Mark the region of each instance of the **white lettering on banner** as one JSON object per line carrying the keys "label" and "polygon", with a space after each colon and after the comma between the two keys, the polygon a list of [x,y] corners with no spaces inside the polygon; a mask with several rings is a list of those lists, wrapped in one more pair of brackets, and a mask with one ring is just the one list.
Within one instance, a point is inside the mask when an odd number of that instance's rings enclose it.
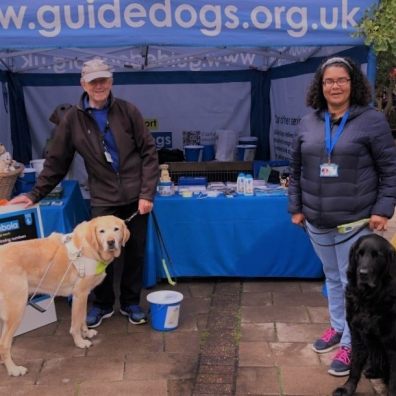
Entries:
{"label": "white lettering on banner", "polygon": [[147,25],[159,29],[167,29],[176,27],[198,31],[205,37],[217,37],[227,30],[243,29],[258,30],[274,30],[285,31],[290,37],[299,38],[318,30],[347,30],[356,26],[360,16],[365,10],[361,7],[351,7],[350,3],[359,4],[358,0],[342,0],[339,6],[319,6],[313,1],[306,1],[306,6],[283,6],[259,5],[249,10],[249,5],[255,2],[243,3],[240,7],[217,0],[217,4],[188,0],[184,2],[173,0],[165,0],[154,2],[147,2],[143,0],[131,2],[122,7],[120,0],[105,1],[83,0],[66,1],[61,3],[57,0],[47,0],[45,5],[38,2],[31,1],[24,4],[23,0],[2,0],[0,7],[0,30],[22,30],[27,28],[32,31],[37,31],[41,36],[49,38],[60,36],[65,30],[94,29],[119,29],[127,27],[135,29],[143,28]]}
{"label": "white lettering on banner", "polygon": [[[147,56],[148,63],[151,65],[158,64],[166,64],[167,67],[174,69],[196,71],[211,69],[237,66],[248,67],[254,65],[256,54],[239,52],[231,54],[218,55],[208,54],[203,54],[200,59],[193,56],[181,56],[174,52],[161,49],[152,50]],[[46,72],[51,71],[55,73],[75,72],[79,72],[82,66],[82,61],[78,59],[71,59],[59,57],[49,57],[45,55],[35,54],[29,54],[25,55],[21,55],[19,59],[18,70],[26,70],[42,66]],[[126,52],[119,58],[123,61],[116,59],[106,59],[110,64],[122,66],[126,63],[139,64],[142,62],[142,56],[138,49]]]}
{"label": "white lettering on banner", "polygon": [[12,221],[5,222],[0,224],[0,232],[15,230],[19,229],[19,222],[16,220]]}

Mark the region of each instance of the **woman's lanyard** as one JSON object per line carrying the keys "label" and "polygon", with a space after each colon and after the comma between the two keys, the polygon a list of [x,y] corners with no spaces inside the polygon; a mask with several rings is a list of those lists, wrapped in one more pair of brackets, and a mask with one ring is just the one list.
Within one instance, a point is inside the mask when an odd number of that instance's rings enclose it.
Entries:
{"label": "woman's lanyard", "polygon": [[344,114],[335,134],[332,140],[331,131],[330,115],[326,110],[325,115],[325,142],[326,150],[328,157],[328,162],[330,165],[331,161],[331,153],[333,150],[344,129],[347,120],[349,116],[349,111]]}

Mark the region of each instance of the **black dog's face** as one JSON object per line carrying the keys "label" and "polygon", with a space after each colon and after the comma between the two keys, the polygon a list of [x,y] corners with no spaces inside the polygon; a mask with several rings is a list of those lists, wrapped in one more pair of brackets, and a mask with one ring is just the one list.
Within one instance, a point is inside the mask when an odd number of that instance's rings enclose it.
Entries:
{"label": "black dog's face", "polygon": [[385,277],[390,277],[390,272],[394,271],[395,263],[395,250],[391,244],[384,238],[375,234],[364,236],[358,239],[352,247],[350,253],[350,265],[348,273],[349,281],[353,283],[359,288],[370,288],[372,289],[378,286]]}

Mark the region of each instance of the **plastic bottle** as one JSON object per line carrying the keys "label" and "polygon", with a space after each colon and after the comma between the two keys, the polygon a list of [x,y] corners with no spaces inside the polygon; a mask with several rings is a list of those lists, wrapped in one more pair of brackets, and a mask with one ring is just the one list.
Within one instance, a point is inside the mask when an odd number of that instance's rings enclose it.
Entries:
{"label": "plastic bottle", "polygon": [[245,177],[244,182],[244,195],[253,195],[254,193],[253,182],[253,178],[251,174],[247,174]]}
{"label": "plastic bottle", "polygon": [[240,194],[244,194],[244,188],[245,174],[240,172],[237,178],[237,193]]}

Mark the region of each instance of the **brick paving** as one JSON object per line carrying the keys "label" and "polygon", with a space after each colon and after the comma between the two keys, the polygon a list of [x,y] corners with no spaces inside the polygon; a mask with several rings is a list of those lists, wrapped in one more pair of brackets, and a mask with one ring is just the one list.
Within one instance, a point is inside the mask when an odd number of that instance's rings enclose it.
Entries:
{"label": "brick paving", "polygon": [[[322,294],[322,280],[226,279],[213,279],[179,280],[174,289],[183,293],[178,329],[167,332],[154,331],[149,325],[135,327],[116,311],[114,317],[103,321],[93,346],[87,350],[76,349],[68,332],[70,324],[70,310],[64,298],[56,298],[58,321],[15,338],[13,352],[17,364],[27,365],[29,372],[24,377],[11,378],[6,375],[4,367],[0,367],[0,395],[25,396],[131,396],[182,396],[271,395],[320,396],[330,395],[333,389],[344,382],[346,378],[335,378],[326,373],[333,353],[318,355],[311,350],[311,342],[329,325],[326,301]],[[361,379],[357,396],[375,395],[374,388],[368,380]],[[145,296],[152,291],[173,288],[164,282],[144,292],[143,305],[148,308]],[[396,233],[395,216],[384,236],[389,238]]]}
{"label": "brick paving", "polygon": [[205,337],[202,341],[199,357],[197,375],[195,379],[192,394],[194,396],[211,394],[216,395],[231,395],[235,394],[236,382],[236,377],[238,362],[238,345],[240,333],[240,308],[242,289],[242,283],[238,281],[232,282],[216,282],[214,286],[214,291],[212,295],[207,324],[205,331]]}

